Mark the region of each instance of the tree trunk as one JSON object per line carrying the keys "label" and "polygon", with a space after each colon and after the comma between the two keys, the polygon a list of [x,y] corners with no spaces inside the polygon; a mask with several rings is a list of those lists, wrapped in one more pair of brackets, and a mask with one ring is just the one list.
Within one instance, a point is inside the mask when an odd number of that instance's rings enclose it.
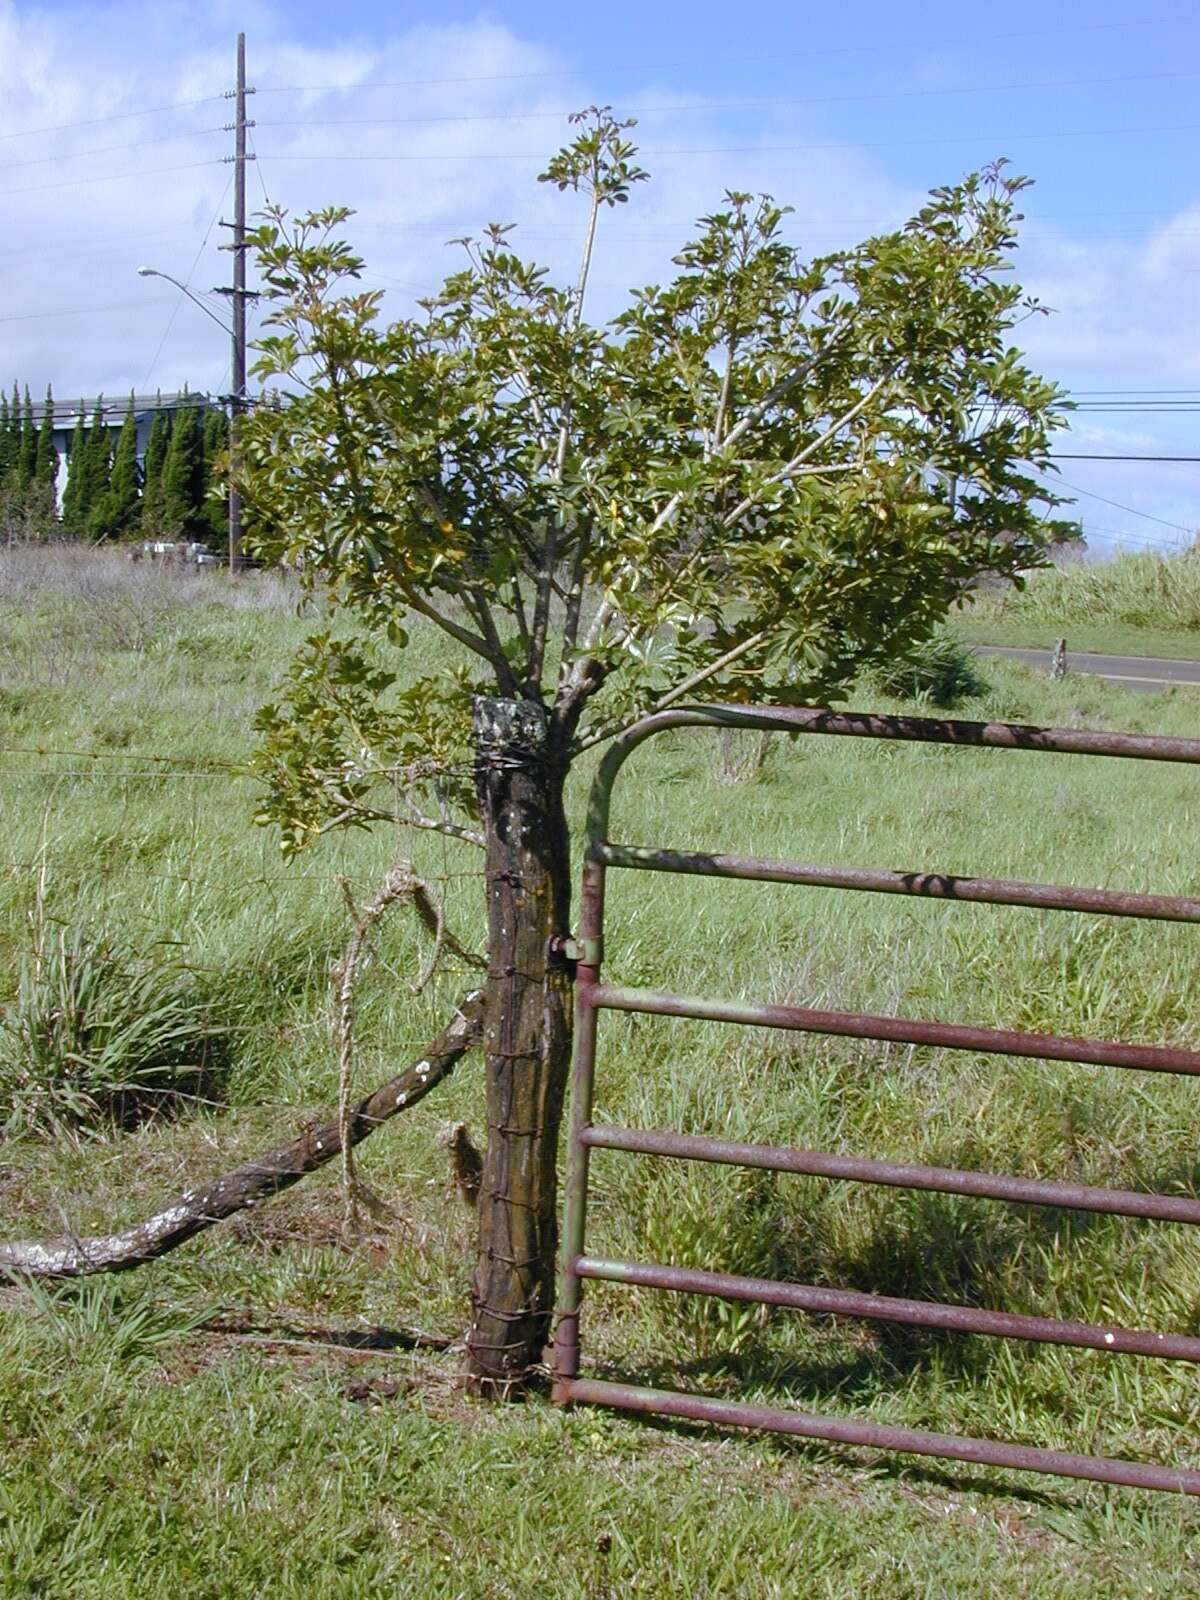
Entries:
{"label": "tree trunk", "polygon": [[564,770],[549,747],[547,715],[536,702],[480,698],[475,703],[476,781],[487,847],[488,964],[483,1035],[486,1056],[488,1137],[478,1204],[479,1230],[471,1328],[467,1340],[469,1374],[476,1391],[501,1397],[521,1387],[541,1362],[554,1301],[556,1245],[556,1157],[570,1053],[572,1014],[571,974],[565,959],[551,951],[551,940],[568,932],[570,888],[568,837],[563,806]]}

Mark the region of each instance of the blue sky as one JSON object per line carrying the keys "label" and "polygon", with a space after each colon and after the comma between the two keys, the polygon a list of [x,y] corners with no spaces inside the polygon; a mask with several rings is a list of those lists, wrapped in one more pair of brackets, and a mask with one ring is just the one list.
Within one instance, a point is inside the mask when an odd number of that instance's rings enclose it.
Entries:
{"label": "blue sky", "polygon": [[[730,187],[768,190],[796,206],[793,236],[819,251],[900,221],[928,189],[1002,154],[1034,179],[1018,272],[1057,313],[1024,329],[1022,341],[1039,367],[1073,391],[1115,390],[1111,404],[1134,405],[1130,391],[1200,391],[1200,115],[1195,114],[1200,15],[1193,5],[1152,3],[1145,17],[1110,3],[972,9],[940,2],[902,10],[873,0],[822,12],[775,4],[607,4],[602,11],[525,1],[480,9],[468,5],[166,4],[19,5],[0,0],[0,160],[7,245],[0,258],[0,379],[69,394],[182,384],[219,390],[228,380],[221,331],[164,283],[135,276],[141,261],[176,274],[203,295],[229,271],[215,218],[228,214],[226,106],[235,31],[247,31],[258,169],[251,177],[251,206],[267,193],[293,207],[347,200],[360,210],[352,234],[397,314],[453,264],[443,241],[490,217],[519,220],[525,249],[568,273],[578,231],[572,206],[532,181],[565,129],[560,113],[595,100],[639,113],[638,136],[654,179],[601,240],[596,310],[615,310],[627,285],[663,275],[690,221]],[[1076,507],[1095,546],[1177,543],[1200,524],[1200,464],[1071,462],[1063,477],[1087,491]],[[1200,413],[1080,412],[1062,449],[1083,453],[1200,455]],[[1179,404],[1184,396],[1139,396],[1143,403]]]}

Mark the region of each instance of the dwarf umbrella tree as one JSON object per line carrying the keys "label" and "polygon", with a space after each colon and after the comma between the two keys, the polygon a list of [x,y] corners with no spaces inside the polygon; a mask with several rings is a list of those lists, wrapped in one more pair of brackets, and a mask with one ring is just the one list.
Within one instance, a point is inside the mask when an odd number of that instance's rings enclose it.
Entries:
{"label": "dwarf umbrella tree", "polygon": [[[625,312],[603,327],[584,318],[600,219],[644,180],[625,124],[593,108],[542,178],[584,200],[581,268],[571,288],[517,256],[507,226],[462,241],[463,265],[416,314],[384,327],[377,292],[357,292],[361,262],[337,236],[349,213],[272,214],[255,239],[272,302],[257,371],[278,389],[244,424],[242,485],[259,521],[261,554],[293,563],[359,631],[310,637],[277,703],[260,713],[267,807],[289,851],[336,827],[399,821],[471,837],[484,848],[489,951],[485,1027],[489,1132],[482,1186],[468,1359],[480,1388],[518,1385],[542,1354],[553,1297],[556,1153],[570,1043],[571,974],[554,941],[570,927],[565,774],[577,756],[651,709],[702,692],[707,699],[830,700],[861,670],[921,638],[982,572],[1012,574],[1037,561],[1053,531],[1032,468],[1045,465],[1058,392],[1023,366],[1008,331],[1037,308],[1006,275],[1023,183],[997,168],[938,191],[905,227],[809,262],[785,239],[785,212],[770,199],[732,192],[676,256],[674,281],[633,292]],[[370,659],[372,636],[403,645],[410,616],[435,624],[461,651],[458,670],[397,684]]]}

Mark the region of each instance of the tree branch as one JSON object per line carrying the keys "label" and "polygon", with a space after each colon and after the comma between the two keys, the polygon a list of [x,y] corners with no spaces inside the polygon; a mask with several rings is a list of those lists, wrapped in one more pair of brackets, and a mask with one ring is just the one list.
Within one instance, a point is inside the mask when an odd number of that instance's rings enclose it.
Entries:
{"label": "tree branch", "polygon": [[413,811],[402,813],[398,811],[392,816],[381,819],[422,830],[440,833],[448,837],[469,843],[481,849],[486,849],[486,842],[482,832],[454,822],[447,816],[438,819]]}
{"label": "tree branch", "polygon": [[736,341],[731,334],[727,345],[725,370],[722,379],[717,410],[710,437],[709,447],[706,451],[706,456],[710,456],[721,447],[725,419],[728,409],[732,386],[732,378],[737,346]]}
{"label": "tree branch", "polygon": [[557,705],[567,684],[570,673],[572,657],[578,633],[585,585],[585,564],[593,530],[593,524],[590,517],[583,526],[577,529],[577,540],[567,592],[558,683],[555,698]]}
{"label": "tree branch", "polygon": [[[496,673],[502,692],[510,692],[512,673],[497,639],[494,650],[489,639],[461,626],[429,603],[408,583],[393,561],[385,557],[386,565],[408,606],[429,620],[474,653],[486,660]],[[330,387],[347,437],[353,437],[353,432],[335,376],[331,374]],[[395,430],[377,398],[368,391],[366,398],[377,419],[396,437]],[[358,476],[347,458],[346,467],[347,475],[355,494],[369,506],[370,502]],[[440,506],[431,488],[425,485],[424,494],[433,512],[442,520],[446,520],[444,508]],[[489,617],[478,617],[486,631],[490,626],[491,636],[495,637],[494,624]]]}
{"label": "tree branch", "polygon": [[[555,571],[559,554],[559,521],[554,519],[547,530],[534,608],[527,680],[531,693],[540,689],[544,661],[552,591],[555,587]],[[590,210],[578,277],[568,324],[569,333],[573,336],[580,326],[590,270],[602,193],[597,182],[593,181]],[[560,485],[563,481],[571,420],[570,392],[568,388],[564,400],[552,480]]]}
{"label": "tree branch", "polygon": [[[498,679],[508,665],[502,654],[495,655],[483,637],[459,625],[439,611],[401,579],[400,584],[401,593],[408,607],[425,617],[489,663],[497,673]],[[393,569],[393,576],[398,576]]]}
{"label": "tree branch", "polygon": [[512,697],[517,696],[517,684],[515,676],[506,656],[487,601],[477,585],[471,585],[468,590],[468,602],[480,624],[489,649],[492,653],[502,694]]}
{"label": "tree branch", "polygon": [[[803,466],[818,449],[833,438],[844,427],[862,412],[891,379],[890,371],[882,377],[848,410],[820,435],[775,473],[764,481],[764,487],[770,487],[802,475],[818,475],[825,472],[858,468],[862,463]],[[724,526],[731,526],[755,504],[755,496],[749,494],[722,519]]]}
{"label": "tree branch", "polygon": [[[781,399],[794,389],[844,335],[839,335],[823,350],[818,352],[791,372],[750,408],[719,444],[716,454],[722,456]],[[611,597],[610,587],[588,631],[583,647],[586,658],[600,641],[617,608]],[[652,539],[673,520],[685,497],[684,491],[678,491],[670,497],[649,528],[647,538]],[[576,671],[567,687],[569,696],[573,696],[582,682],[582,674]],[[848,418],[844,418],[835,426],[843,426]],[[582,659],[578,665],[581,669],[586,663]]]}
{"label": "tree branch", "polygon": [[[337,1157],[343,1149],[336,1117],[301,1133],[295,1140],[241,1165],[218,1179],[190,1189],[156,1214],[116,1234],[84,1238],[68,1235],[45,1241],[12,1241],[0,1244],[0,1270],[26,1277],[63,1278],[130,1269],[167,1253],[210,1226],[238,1212],[267,1201]],[[348,1141],[357,1146],[387,1120],[414,1105],[452,1073],[460,1058],[481,1039],[483,991],[474,991],[465,997],[453,1022],[434,1040],[420,1059],[356,1104],[348,1119]]]}
{"label": "tree branch", "polygon": [[625,730],[643,718],[668,707],[769,638],[767,630],[762,630],[744,640],[713,662],[693,674],[657,700],[649,707],[633,716],[608,725],[589,736],[574,747],[572,754],[577,755]]}

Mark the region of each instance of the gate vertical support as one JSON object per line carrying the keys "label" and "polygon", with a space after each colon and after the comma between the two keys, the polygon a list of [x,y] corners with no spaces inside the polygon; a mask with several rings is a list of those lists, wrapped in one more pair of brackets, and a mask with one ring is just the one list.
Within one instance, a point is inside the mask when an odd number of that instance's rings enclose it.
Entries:
{"label": "gate vertical support", "polygon": [[583,1286],[575,1265],[583,1253],[586,1218],[589,1149],[582,1136],[591,1123],[598,1014],[592,998],[599,980],[602,947],[605,865],[588,854],[583,873],[579,945],[583,953],[576,970],[576,1011],[559,1302],[555,1318],[555,1334],[551,1357],[553,1401],[561,1404],[569,1400],[569,1383],[578,1376],[579,1364],[579,1320]]}

